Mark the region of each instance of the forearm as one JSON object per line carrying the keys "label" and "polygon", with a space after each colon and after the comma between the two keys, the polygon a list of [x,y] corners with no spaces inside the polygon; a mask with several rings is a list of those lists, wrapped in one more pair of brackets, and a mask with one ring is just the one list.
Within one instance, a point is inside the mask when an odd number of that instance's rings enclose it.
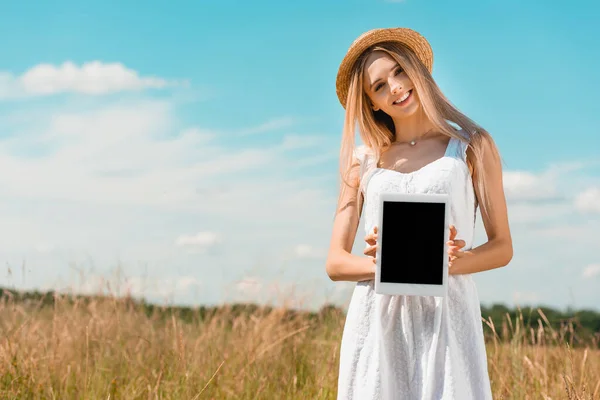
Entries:
{"label": "forearm", "polygon": [[364,256],[359,256],[343,251],[330,260],[328,260],[326,269],[329,276],[333,281],[350,281],[354,282],[370,280],[374,279],[375,275],[376,267],[372,257]]}
{"label": "forearm", "polygon": [[513,252],[512,245],[509,240],[493,239],[473,249],[463,252],[463,256],[454,260],[450,269],[450,274],[470,274],[490,270],[504,266],[508,264],[512,258]]}

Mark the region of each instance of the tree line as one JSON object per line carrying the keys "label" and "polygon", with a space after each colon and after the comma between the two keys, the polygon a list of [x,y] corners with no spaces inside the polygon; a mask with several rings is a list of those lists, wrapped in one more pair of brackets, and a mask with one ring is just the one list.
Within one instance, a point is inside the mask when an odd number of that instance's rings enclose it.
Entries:
{"label": "tree line", "polygon": [[[600,311],[588,309],[576,310],[568,309],[564,311],[548,307],[510,308],[500,303],[489,306],[481,306],[482,321],[484,332],[488,338],[493,339],[494,336],[501,340],[510,340],[517,335],[531,336],[533,341],[543,331],[545,337],[550,336],[556,342],[568,341],[574,345],[585,342],[588,346],[590,341],[596,345],[600,344]],[[270,312],[272,307],[253,304],[227,304],[216,306],[201,306],[193,307],[156,305],[140,299],[120,298],[120,302],[129,307],[135,307],[149,316],[168,319],[174,314],[184,322],[193,320],[201,321],[218,314],[232,320],[243,314],[250,315],[259,312]],[[56,301],[85,303],[101,300],[115,300],[109,296],[67,294],[50,291],[45,292],[35,291],[20,291],[0,287],[0,302],[40,307],[54,306]],[[329,304],[321,307],[319,311],[313,312],[289,309],[282,313],[282,318],[297,318],[300,313],[306,318],[341,322],[344,318],[344,311],[339,307]]]}

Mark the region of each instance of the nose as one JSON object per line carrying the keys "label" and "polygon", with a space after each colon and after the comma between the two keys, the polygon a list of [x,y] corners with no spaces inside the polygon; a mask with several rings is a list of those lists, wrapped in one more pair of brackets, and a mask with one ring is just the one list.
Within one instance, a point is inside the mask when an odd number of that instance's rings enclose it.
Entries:
{"label": "nose", "polygon": [[402,86],[400,82],[395,80],[392,80],[391,84],[390,82],[391,93],[395,95],[401,92]]}

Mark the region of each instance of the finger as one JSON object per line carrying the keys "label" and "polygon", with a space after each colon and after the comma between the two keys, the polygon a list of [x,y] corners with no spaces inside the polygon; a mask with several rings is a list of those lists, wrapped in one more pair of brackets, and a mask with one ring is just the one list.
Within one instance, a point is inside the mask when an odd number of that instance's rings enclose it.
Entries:
{"label": "finger", "polygon": [[462,257],[463,255],[463,253],[458,246],[450,246],[447,251],[449,255],[453,256],[457,256]]}
{"label": "finger", "polygon": [[459,239],[455,239],[453,240],[449,240],[445,243],[449,246],[455,246],[464,247],[466,244],[467,243],[463,240]]}
{"label": "finger", "polygon": [[460,258],[464,256],[464,253],[461,251],[457,249],[453,249],[455,250],[449,251],[449,256],[453,257]]}
{"label": "finger", "polygon": [[466,242],[464,240],[456,239],[453,241],[454,246],[459,247],[457,248],[462,248],[466,246]]}
{"label": "finger", "polygon": [[374,246],[370,246],[364,249],[363,253],[368,256],[375,256],[376,254],[377,247],[375,244]]}
{"label": "finger", "polygon": [[454,240],[456,236],[457,232],[455,227],[454,225],[450,225],[450,240]]}
{"label": "finger", "polygon": [[453,251],[455,251],[461,249],[461,247],[455,244],[453,243],[455,242],[447,242],[447,250],[449,253]]}
{"label": "finger", "polygon": [[372,245],[376,244],[377,239],[377,235],[372,234],[368,234],[370,235],[365,236],[365,240],[368,244]]}
{"label": "finger", "polygon": [[378,247],[379,246],[375,245],[373,246],[372,246],[368,254],[370,256],[375,257],[377,253],[377,249]]}
{"label": "finger", "polygon": [[378,232],[378,227],[376,226],[374,226],[373,231],[375,234]]}

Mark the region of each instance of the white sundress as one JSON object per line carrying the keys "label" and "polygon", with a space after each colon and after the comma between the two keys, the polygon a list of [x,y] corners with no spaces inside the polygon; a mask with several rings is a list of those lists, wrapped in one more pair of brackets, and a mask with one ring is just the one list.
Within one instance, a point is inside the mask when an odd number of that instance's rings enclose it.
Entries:
{"label": "white sundress", "polygon": [[[471,274],[449,275],[447,297],[401,296],[383,295],[374,293],[374,281],[357,282],[348,309],[341,344],[337,399],[342,400],[389,400],[393,399],[424,400],[452,399],[461,400],[483,400],[492,399],[478,293]],[[471,249],[473,242],[476,206],[472,181],[466,161],[466,144],[452,137],[443,157],[412,173],[403,173],[387,169],[376,168],[362,177],[365,183],[363,190],[365,197],[363,208],[365,234],[370,233],[378,221],[379,207],[379,193],[384,192],[421,193],[446,193],[450,195],[450,222],[457,228],[457,238],[466,241],[465,250]],[[361,162],[361,170],[365,171],[367,163],[374,163],[363,145],[355,153]],[[415,269],[419,265],[406,266]]]}

